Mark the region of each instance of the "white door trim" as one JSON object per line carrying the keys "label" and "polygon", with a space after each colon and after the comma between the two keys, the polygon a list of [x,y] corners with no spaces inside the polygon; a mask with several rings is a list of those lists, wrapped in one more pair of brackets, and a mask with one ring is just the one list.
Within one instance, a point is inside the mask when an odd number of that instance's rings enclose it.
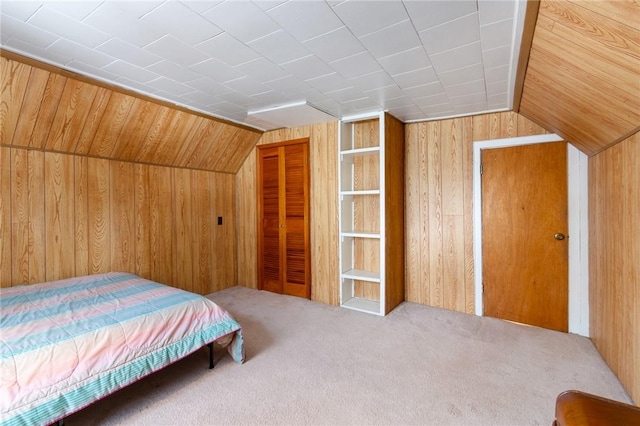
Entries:
{"label": "white door trim", "polygon": [[[569,274],[568,280],[569,290],[569,332],[589,336],[588,270],[588,157],[568,143],[567,161],[568,183],[568,238]],[[486,149],[497,148],[562,141],[560,136],[552,134],[481,141],[473,141],[473,218],[474,266],[475,314],[483,317],[483,305],[482,282],[483,271],[482,254],[482,209],[480,163],[482,150]]]}

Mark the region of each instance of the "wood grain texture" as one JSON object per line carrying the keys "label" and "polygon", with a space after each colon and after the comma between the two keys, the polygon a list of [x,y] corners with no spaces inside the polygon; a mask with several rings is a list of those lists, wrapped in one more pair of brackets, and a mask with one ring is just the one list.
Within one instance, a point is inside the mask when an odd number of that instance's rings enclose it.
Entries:
{"label": "wood grain texture", "polygon": [[[2,190],[0,201],[0,271],[0,286],[4,287],[115,270],[130,272],[183,289],[191,289],[205,295],[237,284],[237,271],[235,223],[235,175],[140,164],[18,148],[0,147],[0,186]],[[223,225],[214,227],[213,218],[224,217]],[[182,208],[181,217],[174,213]],[[181,194],[173,193],[176,186]]]}
{"label": "wood grain texture", "polygon": [[472,203],[472,193],[473,141],[477,141],[535,134],[544,134],[545,130],[518,114],[506,112],[448,120],[409,124],[405,125],[405,254],[406,300],[423,304],[470,313],[474,311],[474,275],[472,229],[473,208]]}
{"label": "wood grain texture", "polygon": [[259,139],[262,132],[137,95],[42,63],[0,50],[2,73],[0,103],[0,133],[3,146],[28,147],[50,151],[182,168],[190,168],[235,174]]}
{"label": "wood grain texture", "polygon": [[640,402],[640,324],[640,240],[640,194],[637,190],[640,186],[640,132],[632,136],[589,159],[589,228],[590,336],[599,351],[636,403]]}
{"label": "wood grain texture", "polygon": [[563,137],[588,155],[592,155],[638,131],[640,124],[640,79],[637,74],[640,67],[640,28],[638,24],[640,6],[639,2],[617,1],[588,2],[572,0],[545,0],[540,3],[539,14],[532,44],[519,112],[528,118]]}
{"label": "wood grain texture", "polygon": [[[338,269],[337,180],[337,121],[317,125],[275,130],[264,134],[258,143],[260,145],[309,137],[310,168],[311,254],[312,300],[337,305],[339,300],[338,289]],[[236,177],[236,191],[238,202],[237,218],[238,240],[238,265],[243,265],[238,271],[238,284],[257,289],[257,220],[255,216],[257,195],[256,180],[256,154],[254,149],[241,166]]]}

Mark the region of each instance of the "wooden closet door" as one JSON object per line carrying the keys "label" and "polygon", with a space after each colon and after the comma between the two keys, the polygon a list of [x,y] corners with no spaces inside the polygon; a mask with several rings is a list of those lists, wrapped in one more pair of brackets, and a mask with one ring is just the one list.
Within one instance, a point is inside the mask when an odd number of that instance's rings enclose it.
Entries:
{"label": "wooden closet door", "polygon": [[258,179],[259,241],[258,254],[259,288],[279,293],[310,298],[310,286],[309,191],[308,142],[294,141],[265,147],[259,147],[258,162]]}

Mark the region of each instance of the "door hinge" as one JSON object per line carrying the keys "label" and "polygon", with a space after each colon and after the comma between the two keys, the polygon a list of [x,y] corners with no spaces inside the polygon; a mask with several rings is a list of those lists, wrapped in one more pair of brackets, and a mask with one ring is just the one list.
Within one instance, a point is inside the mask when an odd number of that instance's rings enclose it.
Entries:
{"label": "door hinge", "polygon": [[483,295],[484,293],[484,283],[482,283],[481,286],[481,291]]}
{"label": "door hinge", "polygon": [[484,174],[483,173],[483,165],[481,162],[480,167],[480,175]]}

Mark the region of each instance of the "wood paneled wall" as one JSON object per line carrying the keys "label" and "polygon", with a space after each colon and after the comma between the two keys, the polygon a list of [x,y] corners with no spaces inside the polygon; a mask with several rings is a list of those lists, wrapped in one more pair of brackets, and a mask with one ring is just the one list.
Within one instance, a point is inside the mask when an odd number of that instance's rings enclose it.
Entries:
{"label": "wood paneled wall", "polygon": [[589,159],[589,185],[590,305],[590,332],[592,340],[604,358],[623,384],[636,404],[640,404],[640,132]]}
{"label": "wood paneled wall", "polygon": [[35,62],[23,63],[18,55],[0,51],[4,55],[0,59],[0,138],[2,146],[14,146],[142,163],[232,173],[236,173],[246,156],[255,145],[262,132],[244,126],[232,124],[147,98],[132,92],[98,83],[87,78]]}
{"label": "wood paneled wall", "polygon": [[[108,271],[127,271],[180,288],[204,294],[236,285],[235,175],[141,164],[19,148],[0,147],[0,208],[0,285],[5,286],[39,282]],[[223,225],[217,225],[217,216],[223,216]]]}
{"label": "wood paneled wall", "polygon": [[[338,292],[338,216],[337,193],[337,122],[331,122],[316,125],[277,130],[265,133],[259,141],[259,145],[309,137],[310,163],[311,268],[312,288],[311,300],[336,305],[339,299]],[[238,262],[241,266],[238,270],[238,284],[252,288],[257,288],[257,229],[256,206],[257,199],[256,186],[256,148],[249,155],[236,176],[238,224]]]}
{"label": "wood paneled wall", "polygon": [[640,1],[628,1],[542,0],[541,2],[526,73],[519,112],[547,129],[560,135],[586,154],[590,156],[640,130]]}
{"label": "wood paneled wall", "polygon": [[518,114],[506,112],[454,119],[405,125],[405,260],[406,300],[423,304],[469,313],[474,313],[473,217],[472,196],[473,141],[498,139],[547,133],[545,130]]}

